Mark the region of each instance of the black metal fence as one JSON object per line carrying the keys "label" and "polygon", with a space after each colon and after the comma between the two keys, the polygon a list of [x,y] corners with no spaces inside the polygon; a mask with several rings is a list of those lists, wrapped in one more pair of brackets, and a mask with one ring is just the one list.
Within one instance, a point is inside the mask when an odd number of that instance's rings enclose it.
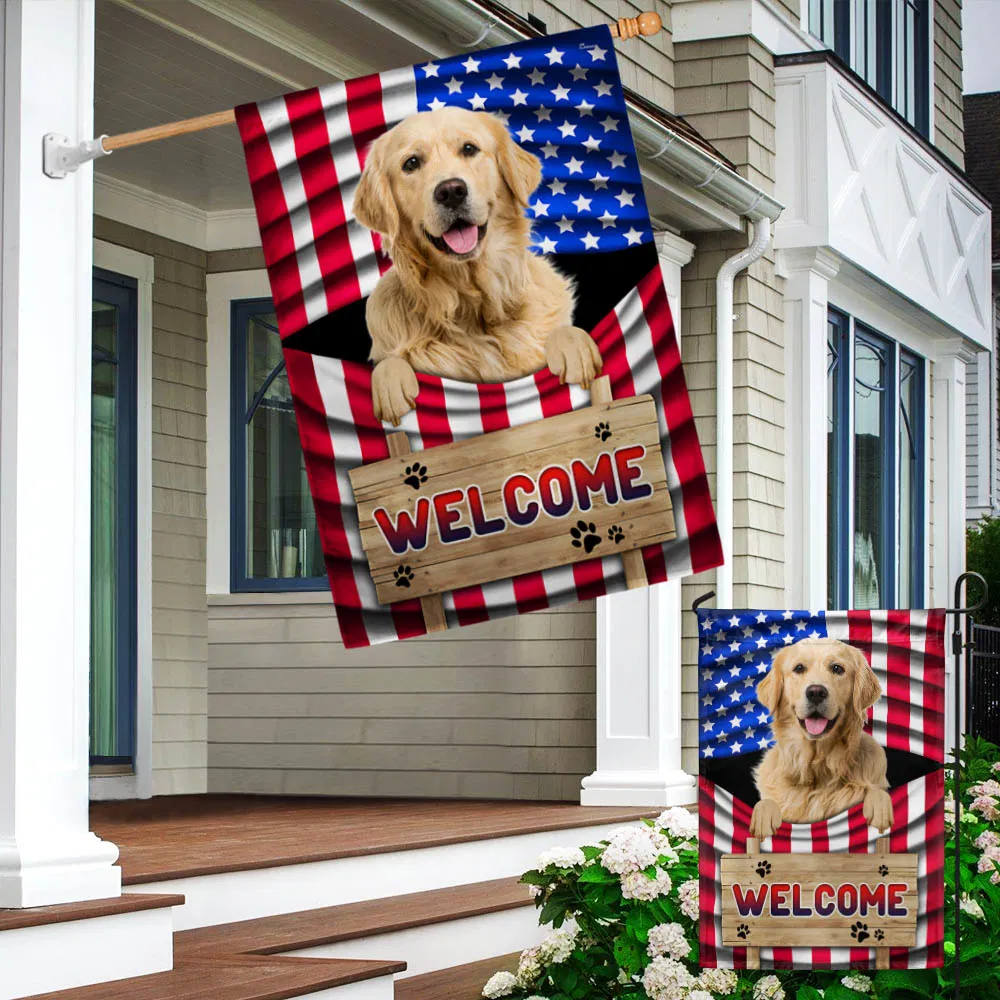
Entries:
{"label": "black metal fence", "polygon": [[969,734],[982,737],[1000,746],[1000,628],[977,624],[969,618],[969,638],[971,642],[966,663],[966,729]]}

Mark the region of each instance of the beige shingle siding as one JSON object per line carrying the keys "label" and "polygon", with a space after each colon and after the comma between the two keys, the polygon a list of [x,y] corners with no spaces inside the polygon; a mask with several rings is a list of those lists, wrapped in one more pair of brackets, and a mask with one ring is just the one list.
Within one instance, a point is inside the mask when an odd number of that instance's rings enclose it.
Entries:
{"label": "beige shingle siding", "polygon": [[101,217],[94,217],[94,237],[154,256],[155,276],[152,299],[152,454],[137,456],[152,465],[153,794],[205,792],[207,784],[207,612],[205,592],[206,340],[205,252]]}
{"label": "beige shingle siding", "polygon": [[960,167],[964,169],[962,87],[961,0],[937,0],[933,5],[934,15],[934,93],[933,98],[934,118],[934,143],[940,150]]}
{"label": "beige shingle siding", "polygon": [[328,603],[274,604],[236,603],[221,597],[209,608],[209,790],[219,792],[480,797],[577,800],[580,780],[595,768],[595,615],[593,601],[468,628],[444,636],[386,644],[362,650],[343,649],[334,615]]}
{"label": "beige shingle siding", "polygon": [[[734,602],[737,607],[776,607],[784,603],[784,355],[782,290],[770,253],[736,278],[734,289],[734,560]],[[676,110],[736,164],[739,173],[767,192],[773,191],[775,106],[772,56],[749,36],[679,44],[675,46]],[[715,494],[715,280],[722,261],[747,245],[747,233],[719,232],[686,234],[697,246],[693,258],[682,273],[681,342],[685,373],[714,498]],[[682,692],[684,768],[697,771],[697,640],[694,616],[687,612],[684,619]],[[683,606],[688,609],[694,599],[713,587],[714,574],[702,574],[683,584]]]}
{"label": "beige shingle siding", "polygon": [[616,0],[593,2],[589,0],[557,0],[556,4],[544,0],[509,0],[507,6],[523,17],[530,13],[544,22],[549,34],[616,21],[620,17],[633,17],[647,10],[654,10],[661,15],[664,27],[656,36],[634,38],[615,46],[622,83],[668,111],[674,111],[673,45],[671,27],[670,6],[663,0],[648,0],[638,3]]}

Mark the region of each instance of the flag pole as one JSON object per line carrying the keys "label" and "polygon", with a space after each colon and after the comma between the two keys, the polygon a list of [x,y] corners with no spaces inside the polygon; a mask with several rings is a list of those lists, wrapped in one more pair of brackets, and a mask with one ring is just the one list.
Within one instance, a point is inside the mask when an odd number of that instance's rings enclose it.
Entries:
{"label": "flag pole", "polygon": [[[74,144],[65,137],[50,132],[43,139],[43,172],[50,177],[61,178],[76,170],[81,164],[118,150],[176,136],[195,133],[235,122],[235,112],[231,109],[111,136],[104,136]],[[646,11],[634,17],[622,17],[609,26],[612,36],[621,39],[654,35],[662,29],[661,16],[653,11]]]}

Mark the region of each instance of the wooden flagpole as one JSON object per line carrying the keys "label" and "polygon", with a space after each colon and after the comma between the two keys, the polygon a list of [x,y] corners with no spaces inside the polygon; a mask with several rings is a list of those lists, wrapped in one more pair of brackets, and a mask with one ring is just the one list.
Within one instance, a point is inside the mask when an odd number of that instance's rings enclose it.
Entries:
{"label": "wooden flagpole", "polygon": [[[196,117],[102,138],[101,144],[105,153],[176,136],[195,133],[235,122],[235,112],[230,109]],[[647,11],[635,17],[620,18],[609,27],[614,38],[627,39],[642,35],[647,36],[656,34],[661,30],[662,22],[660,15],[653,11]]]}

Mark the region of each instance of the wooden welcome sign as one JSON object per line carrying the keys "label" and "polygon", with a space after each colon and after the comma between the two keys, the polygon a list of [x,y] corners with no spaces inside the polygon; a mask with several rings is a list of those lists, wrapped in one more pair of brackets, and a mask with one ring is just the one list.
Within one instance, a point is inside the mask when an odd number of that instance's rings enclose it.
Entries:
{"label": "wooden welcome sign", "polygon": [[391,457],[350,471],[363,544],[380,604],[390,604],[413,597],[421,597],[429,630],[446,627],[438,594],[454,589],[609,555],[622,555],[629,587],[647,583],[640,548],[676,537],[655,404],[649,395],[612,400],[606,376],[593,384],[591,407],[410,455],[405,433],[389,435]]}
{"label": "wooden welcome sign", "polygon": [[748,968],[759,968],[759,947],[843,947],[876,949],[877,968],[888,968],[889,948],[915,946],[918,907],[917,854],[889,852],[887,837],[877,839],[875,854],[835,853],[759,853],[758,841],[748,839],[747,854],[724,854],[721,863],[722,901],[722,941],[725,946],[746,947]]}

